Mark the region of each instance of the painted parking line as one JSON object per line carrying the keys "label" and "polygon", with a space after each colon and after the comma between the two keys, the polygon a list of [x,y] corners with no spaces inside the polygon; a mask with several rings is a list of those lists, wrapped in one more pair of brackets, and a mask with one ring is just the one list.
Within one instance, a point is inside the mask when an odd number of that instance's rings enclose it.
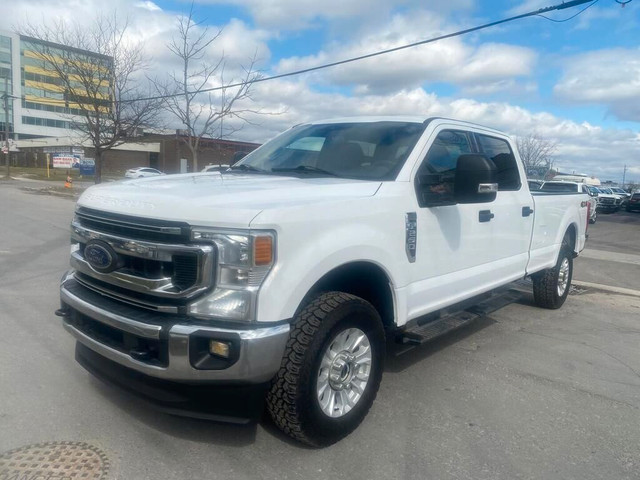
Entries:
{"label": "painted parking line", "polygon": [[601,260],[636,265],[640,265],[640,255],[621,253],[592,249],[584,249],[580,254],[581,257],[597,260]]}
{"label": "painted parking line", "polygon": [[572,280],[572,285],[580,287],[597,289],[598,290],[637,297],[640,297],[640,290],[636,290],[606,285],[595,283],[576,280]]}

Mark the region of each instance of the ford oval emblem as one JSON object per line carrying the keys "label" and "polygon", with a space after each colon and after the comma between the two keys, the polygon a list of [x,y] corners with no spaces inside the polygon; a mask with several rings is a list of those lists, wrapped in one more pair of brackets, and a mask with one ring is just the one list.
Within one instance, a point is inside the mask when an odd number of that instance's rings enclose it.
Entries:
{"label": "ford oval emblem", "polygon": [[107,273],[115,270],[118,266],[118,258],[116,253],[106,242],[93,241],[89,241],[84,248],[84,259],[93,269],[101,273]]}

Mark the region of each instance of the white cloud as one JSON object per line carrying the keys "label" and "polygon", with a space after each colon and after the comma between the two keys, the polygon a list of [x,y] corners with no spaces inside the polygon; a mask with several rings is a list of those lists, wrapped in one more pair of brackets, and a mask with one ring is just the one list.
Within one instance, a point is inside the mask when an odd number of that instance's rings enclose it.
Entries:
{"label": "white cloud", "polygon": [[[247,9],[257,24],[263,27],[281,30],[297,30],[312,27],[319,21],[349,21],[349,23],[366,23],[365,20],[388,18],[390,14],[396,7],[407,8],[425,4],[424,0],[326,0],[322,1],[314,0],[197,0],[198,3],[209,4],[235,4]],[[459,14],[472,8],[475,0],[450,0],[446,2],[434,1],[426,2],[431,11],[446,12],[454,11]]]}
{"label": "white cloud", "polygon": [[519,15],[533,11],[536,11],[549,6],[554,3],[547,0],[526,0],[508,10],[507,14],[511,16]]}
{"label": "white cloud", "polygon": [[[579,123],[544,112],[535,113],[521,107],[502,102],[481,102],[467,98],[452,100],[441,98],[420,88],[410,89],[390,94],[371,94],[352,97],[337,93],[322,93],[315,91],[302,81],[287,81],[278,80],[255,85],[254,90],[255,105],[259,105],[266,111],[282,113],[278,115],[257,116],[250,118],[256,125],[247,125],[238,135],[240,139],[263,142],[296,123],[327,118],[360,115],[408,115],[443,116],[465,120],[497,128],[516,136],[536,132],[543,137],[557,142],[560,146],[554,160],[562,169],[587,173],[605,179],[620,180],[623,165],[631,163],[640,150],[640,134],[631,130],[607,129],[584,122]],[[626,178],[640,180],[640,166],[633,165]]]}
{"label": "white cloud", "polygon": [[[529,48],[497,43],[485,43],[478,46],[468,45],[462,38],[457,37],[415,47],[336,67],[314,74],[313,79],[318,82],[348,86],[355,85],[359,93],[391,92],[419,86],[429,82],[449,82],[467,87],[476,91],[497,92],[506,81],[531,75],[537,59],[536,53]],[[410,14],[394,15],[382,28],[372,29],[350,43],[334,43],[317,54],[304,57],[293,57],[281,60],[276,69],[279,73],[302,69],[382,50],[386,50],[452,31],[454,27],[447,27],[440,15],[425,11],[414,11]]]}
{"label": "white cloud", "polygon": [[565,60],[564,73],[554,88],[554,94],[561,100],[580,104],[603,105],[618,118],[625,120],[640,121],[640,48],[632,49],[624,49],[620,48],[601,50],[582,54]]}
{"label": "white cloud", "polygon": [[134,4],[134,6],[145,9],[151,11],[161,11],[162,9],[156,4],[153,1],[149,0],[144,0],[146,1],[141,1]]}
{"label": "white cloud", "polygon": [[[479,38],[466,37],[445,41],[356,64],[284,81],[278,80],[254,85],[253,101],[242,106],[278,114],[251,117],[252,122],[236,135],[237,139],[264,141],[294,124],[315,119],[359,115],[405,114],[452,117],[488,125],[520,136],[534,131],[560,143],[555,162],[564,169],[590,173],[605,179],[620,180],[623,164],[636,164],[640,147],[640,134],[626,129],[604,128],[584,122],[574,121],[544,112],[533,112],[508,102],[483,102],[472,97],[498,93],[504,98],[525,94],[536,95],[537,87],[534,77],[537,55],[533,50],[506,44],[473,43]],[[568,102],[606,105],[621,118],[639,120],[640,76],[640,54],[638,49],[614,49],[577,56],[566,60],[564,73],[554,91],[558,99]],[[291,25],[298,23],[344,19],[342,7],[347,10],[365,0],[359,0],[339,6],[336,0],[321,2],[282,0],[247,0],[243,5],[263,12],[264,20],[257,29],[237,19],[212,28],[224,27],[222,36],[207,55],[214,59],[224,51],[229,61],[229,74],[233,73],[233,66],[246,61],[256,52],[266,67],[271,55],[267,42],[280,34],[278,29],[267,29],[267,20],[275,22],[283,10],[289,15]],[[283,60],[276,67],[279,72],[399,45],[456,29],[446,25],[443,14],[413,9],[402,15],[396,14],[376,22],[368,21],[350,34],[351,42],[329,44],[318,55]],[[131,38],[143,40],[154,61],[153,73],[161,74],[178,67],[164,47],[175,30],[177,12],[158,10],[148,1],[111,0],[108,7],[131,20]],[[85,23],[105,8],[99,0],[15,0],[3,5],[0,28],[9,29],[27,19],[39,23],[58,17],[73,21],[83,17]],[[439,98],[423,86],[429,82],[446,82],[458,86],[460,99]],[[390,13],[389,5],[401,5],[404,0],[372,0],[363,15],[381,5],[380,10],[371,14]],[[439,2],[440,8],[470,5],[471,0]],[[626,177],[640,180],[640,166],[634,165]],[[334,88],[354,84],[356,94],[346,94],[343,88]],[[312,86],[318,83],[326,87],[320,91]]]}

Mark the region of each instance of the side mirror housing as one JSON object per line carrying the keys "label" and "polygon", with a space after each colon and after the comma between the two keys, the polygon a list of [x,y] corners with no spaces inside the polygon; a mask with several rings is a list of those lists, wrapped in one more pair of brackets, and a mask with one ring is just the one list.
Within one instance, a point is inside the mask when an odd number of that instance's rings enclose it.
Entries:
{"label": "side mirror housing", "polygon": [[454,183],[454,198],[457,203],[486,203],[494,201],[496,199],[498,188],[498,184],[496,180],[496,167],[492,160],[482,155],[472,154],[466,154],[458,156]]}

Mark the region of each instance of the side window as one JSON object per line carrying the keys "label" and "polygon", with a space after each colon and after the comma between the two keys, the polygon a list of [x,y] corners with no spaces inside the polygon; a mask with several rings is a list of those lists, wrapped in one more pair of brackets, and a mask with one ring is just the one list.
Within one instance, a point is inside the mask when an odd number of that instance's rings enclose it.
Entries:
{"label": "side window", "polygon": [[482,153],[493,161],[497,170],[497,177],[498,186],[500,191],[509,190],[517,190],[521,187],[520,177],[516,160],[508,142],[503,139],[488,136],[480,134],[476,134]]}
{"label": "side window", "polygon": [[445,205],[454,203],[454,180],[457,160],[460,155],[472,153],[470,133],[457,130],[444,130],[439,133],[426,155],[417,173],[416,180],[418,188],[419,200],[420,205]]}

